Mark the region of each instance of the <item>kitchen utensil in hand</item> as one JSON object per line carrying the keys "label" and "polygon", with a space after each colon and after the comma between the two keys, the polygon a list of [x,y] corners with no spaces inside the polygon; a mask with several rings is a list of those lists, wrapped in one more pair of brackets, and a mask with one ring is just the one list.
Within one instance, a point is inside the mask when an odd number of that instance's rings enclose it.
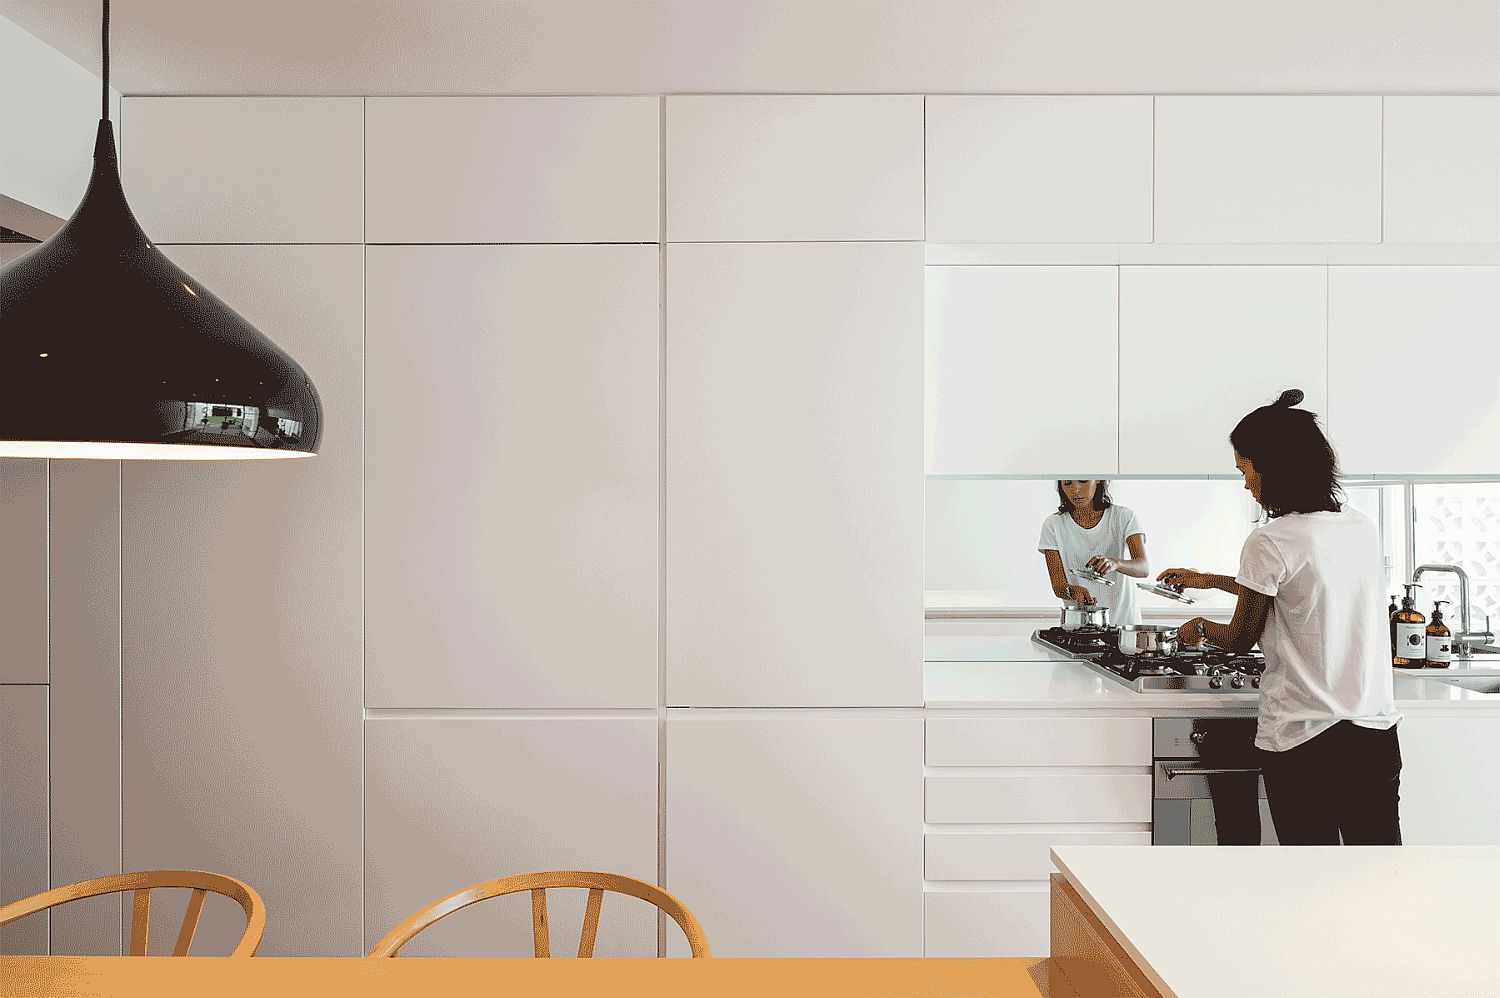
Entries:
{"label": "kitchen utensil in hand", "polygon": [[1114,581],[1092,569],[1086,566],[1082,568],[1070,570],[1070,574],[1087,581],[1108,586],[1115,586]]}
{"label": "kitchen utensil in hand", "polygon": [[1195,599],[1186,595],[1180,591],[1164,585],[1142,582],[1138,582],[1136,588],[1189,605],[1196,603]]}

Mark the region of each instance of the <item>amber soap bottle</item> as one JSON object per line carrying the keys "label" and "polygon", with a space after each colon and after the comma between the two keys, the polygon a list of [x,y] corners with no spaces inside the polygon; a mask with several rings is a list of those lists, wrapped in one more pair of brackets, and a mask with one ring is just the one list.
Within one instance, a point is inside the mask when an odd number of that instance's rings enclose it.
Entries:
{"label": "amber soap bottle", "polygon": [[1434,604],[1431,622],[1426,628],[1426,659],[1428,668],[1449,668],[1452,661],[1452,637],[1449,628],[1443,623],[1442,604],[1450,601],[1436,600]]}
{"label": "amber soap bottle", "polygon": [[1402,607],[1395,616],[1395,629],[1396,647],[1392,661],[1394,666],[1404,668],[1424,668],[1426,664],[1426,619],[1416,608],[1415,589],[1420,588],[1419,584],[1405,584],[1406,594],[1402,600]]}

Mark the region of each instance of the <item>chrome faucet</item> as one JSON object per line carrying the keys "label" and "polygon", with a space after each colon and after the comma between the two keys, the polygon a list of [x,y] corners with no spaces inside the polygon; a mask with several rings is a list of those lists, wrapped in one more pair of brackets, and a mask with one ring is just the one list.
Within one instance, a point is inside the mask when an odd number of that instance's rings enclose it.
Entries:
{"label": "chrome faucet", "polygon": [[1462,566],[1430,563],[1418,566],[1413,573],[1412,582],[1417,583],[1425,572],[1445,572],[1457,575],[1459,582],[1460,630],[1452,637],[1457,649],[1462,654],[1468,654],[1476,646],[1486,647],[1495,641],[1495,635],[1490,631],[1488,614],[1486,618],[1486,626],[1484,631],[1475,631],[1471,630],[1469,588],[1469,579]]}

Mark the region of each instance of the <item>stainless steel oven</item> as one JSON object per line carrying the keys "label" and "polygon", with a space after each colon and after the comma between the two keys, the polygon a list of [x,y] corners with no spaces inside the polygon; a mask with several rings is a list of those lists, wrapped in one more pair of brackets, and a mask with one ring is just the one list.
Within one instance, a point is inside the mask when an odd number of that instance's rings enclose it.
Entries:
{"label": "stainless steel oven", "polygon": [[1255,718],[1155,718],[1153,724],[1153,845],[1272,845],[1277,843],[1259,768],[1258,753],[1253,744],[1256,726]]}

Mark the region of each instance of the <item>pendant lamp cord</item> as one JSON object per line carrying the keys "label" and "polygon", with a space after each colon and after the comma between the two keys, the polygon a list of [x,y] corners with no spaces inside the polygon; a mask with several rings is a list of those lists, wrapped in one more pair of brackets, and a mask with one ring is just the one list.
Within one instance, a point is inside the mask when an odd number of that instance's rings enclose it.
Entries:
{"label": "pendant lamp cord", "polygon": [[102,52],[102,119],[108,121],[110,116],[109,83],[110,50],[109,39],[110,0],[102,0],[103,11],[102,16],[101,44]]}

